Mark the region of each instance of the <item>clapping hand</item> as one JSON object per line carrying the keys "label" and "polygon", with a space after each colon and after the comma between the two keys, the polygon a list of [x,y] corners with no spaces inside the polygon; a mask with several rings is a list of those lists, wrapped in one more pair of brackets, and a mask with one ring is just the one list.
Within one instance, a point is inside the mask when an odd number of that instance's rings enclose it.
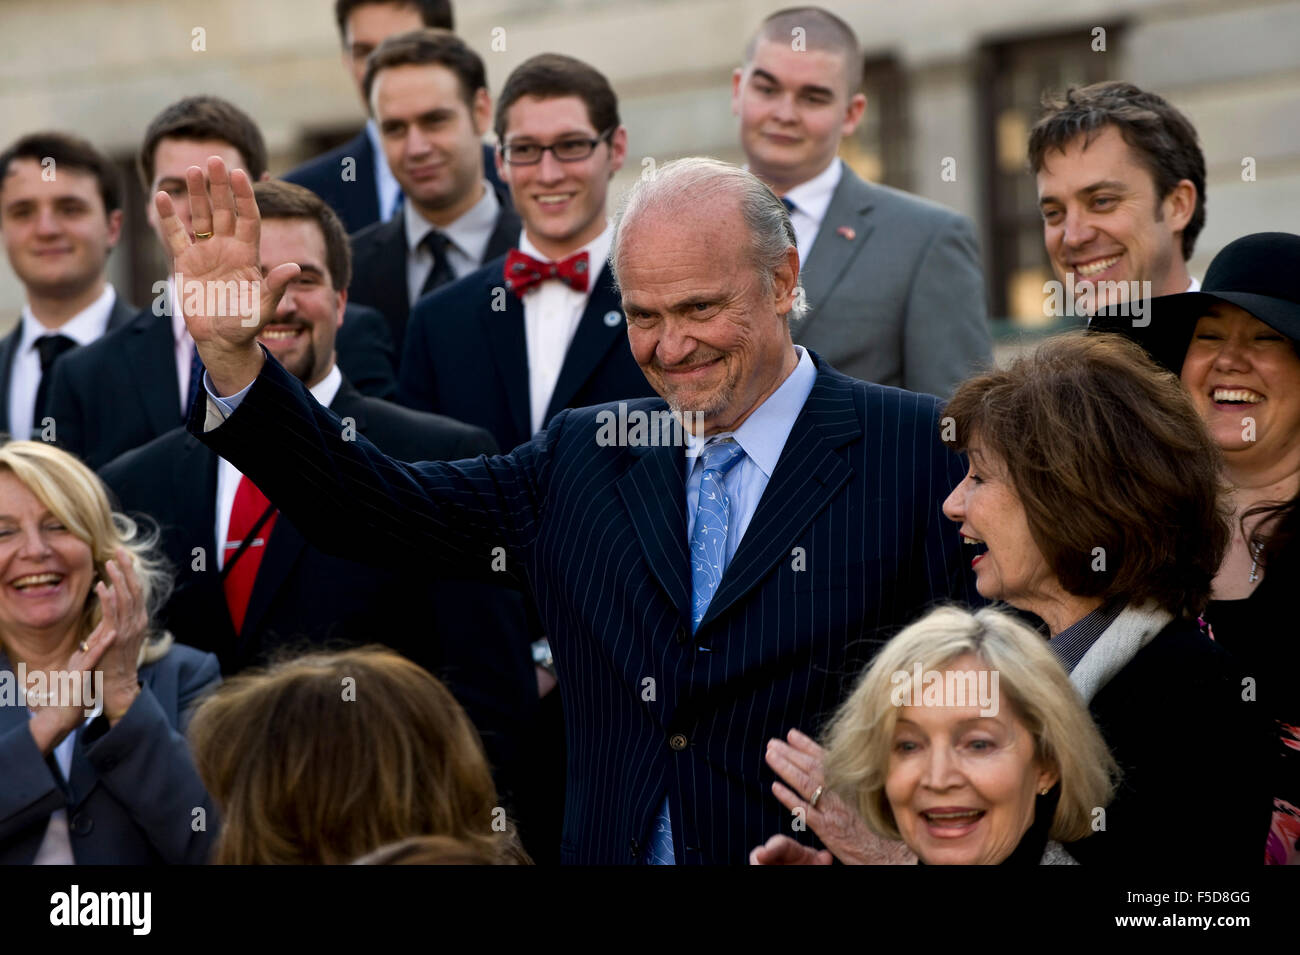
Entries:
{"label": "clapping hand", "polygon": [[113,726],[128,710],[139,692],[138,665],[140,650],[147,633],[149,621],[141,587],[128,553],[120,547],[115,558],[106,562],[106,580],[95,585],[102,612],[101,625],[117,635],[103,655],[102,668],[104,675],[104,715]]}
{"label": "clapping hand", "polygon": [[182,306],[185,322],[217,391],[225,396],[247,387],[261,369],[264,356],[255,342],[263,324],[271,320],[287,285],[301,270],[295,263],[283,263],[263,276],[259,260],[260,217],[248,175],[238,168],[228,173],[220,157],[209,157],[206,173],[195,165],[186,170],[194,238],[179,219],[169,195],[159,191],[154,200],[178,280],[177,294]]}

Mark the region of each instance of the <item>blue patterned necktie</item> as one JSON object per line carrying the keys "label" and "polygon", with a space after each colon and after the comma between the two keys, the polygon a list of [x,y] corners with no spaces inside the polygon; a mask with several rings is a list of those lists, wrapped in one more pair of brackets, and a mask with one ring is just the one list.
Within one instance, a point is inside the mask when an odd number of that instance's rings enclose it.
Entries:
{"label": "blue patterned necktie", "polygon": [[744,454],[743,449],[732,438],[707,445],[702,454],[704,468],[699,487],[695,522],[690,543],[693,600],[692,615],[693,632],[698,628],[725,571],[731,504],[724,482],[727,472],[739,462]]}
{"label": "blue patterned necktie", "polygon": [[196,346],[192,344],[190,355],[190,375],[186,405],[184,414],[181,421],[186,422],[202,388],[202,381],[205,369]]}
{"label": "blue patterned necktie", "polygon": [[[731,502],[724,483],[726,474],[744,457],[743,449],[731,438],[706,445],[702,454],[703,468],[698,494],[696,515],[689,548],[690,554],[693,598],[692,617],[692,631],[697,631],[721,580],[727,563],[727,544],[731,513]],[[668,801],[666,796],[654,823],[646,853],[646,865],[673,865],[675,861]]]}
{"label": "blue patterned necktie", "polygon": [[786,197],[781,197],[781,201],[789,213],[793,213],[797,207],[791,200]]}

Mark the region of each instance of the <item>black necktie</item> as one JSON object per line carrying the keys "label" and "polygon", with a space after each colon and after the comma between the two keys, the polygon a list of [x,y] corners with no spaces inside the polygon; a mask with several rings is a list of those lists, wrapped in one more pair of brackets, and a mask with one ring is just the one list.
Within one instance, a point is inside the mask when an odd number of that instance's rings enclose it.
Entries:
{"label": "black necktie", "polygon": [[420,242],[420,246],[430,252],[433,257],[433,264],[420,290],[420,298],[442,285],[454,280],[455,276],[448,261],[447,252],[450,244],[446,235],[436,230],[430,230]]}
{"label": "black necktie", "polygon": [[789,213],[792,213],[797,209],[794,203],[786,197],[781,197],[781,201]]}
{"label": "black necktie", "polygon": [[57,358],[77,345],[76,341],[69,337],[61,334],[52,334],[39,337],[34,344],[39,354],[40,366],[40,378],[33,411],[33,434],[37,433],[45,416],[45,406],[48,395],[50,380],[49,372]]}

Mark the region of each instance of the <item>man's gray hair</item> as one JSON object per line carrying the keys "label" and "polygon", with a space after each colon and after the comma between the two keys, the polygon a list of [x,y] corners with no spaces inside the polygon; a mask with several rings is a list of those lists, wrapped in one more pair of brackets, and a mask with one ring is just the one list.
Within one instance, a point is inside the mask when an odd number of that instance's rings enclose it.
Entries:
{"label": "man's gray hair", "polygon": [[[785,264],[788,249],[797,248],[796,236],[786,206],[762,181],[744,169],[712,158],[690,157],[671,161],[643,175],[624,195],[617,218],[611,247],[610,264],[614,280],[618,285],[621,239],[628,223],[648,211],[670,212],[728,190],[737,196],[750,239],[750,256],[765,293],[772,292],[775,271]],[[793,306],[787,316],[787,321],[797,321],[806,310],[802,286],[796,288]]]}

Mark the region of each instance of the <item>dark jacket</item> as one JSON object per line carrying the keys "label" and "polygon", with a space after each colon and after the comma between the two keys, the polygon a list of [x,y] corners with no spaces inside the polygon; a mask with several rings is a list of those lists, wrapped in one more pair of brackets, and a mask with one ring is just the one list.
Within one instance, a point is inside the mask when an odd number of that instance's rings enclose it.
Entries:
{"label": "dark jacket", "polygon": [[[327,554],[309,544],[287,516],[277,518],[262,559],[241,631],[235,632],[215,559],[218,455],[179,427],[103,467],[101,476],[128,513],[146,513],[161,529],[163,550],[177,571],[177,587],[160,616],[172,632],[188,643],[216,654],[226,675],[265,661],[277,652],[377,642],[397,650],[443,678],[481,732],[501,789],[512,790],[521,733],[537,701],[523,602],[518,593],[492,583],[461,579],[455,572],[431,577],[423,567],[378,568]],[[341,433],[348,427],[400,458],[459,459],[497,450],[484,430],[360,395],[346,381],[331,404]]]}
{"label": "dark jacket", "polygon": [[[0,341],[0,431],[8,432],[9,427],[9,414],[8,401],[14,361],[22,333],[21,318],[15,328]],[[137,308],[117,295],[105,331],[106,335],[129,322],[137,313]],[[58,358],[50,373],[52,377],[59,364],[67,355]],[[12,437],[27,438],[27,434]]]}
{"label": "dark jacket", "polygon": [[1104,828],[1066,848],[1082,864],[1114,868],[1160,864],[1242,867],[1260,865],[1269,821],[1270,798],[1259,781],[1267,750],[1263,713],[1255,703],[1244,700],[1240,667],[1191,621],[1177,619],[1168,624],[1094,695],[1088,707],[1123,775],[1119,789],[1103,817]]}
{"label": "dark jacket", "polygon": [[[510,575],[533,594],[550,638],[564,699],[569,769],[561,861],[588,864],[637,863],[665,796],[672,807],[677,862],[743,864],[752,848],[789,825],[789,815],[770,792],[775,777],[761,759],[766,741],[797,725],[817,734],[883,642],[939,600],[978,601],[958,536],[940,511],[941,502],[965,474],[962,459],[939,440],[937,399],[847,379],[814,356],[818,373],[755,513],[696,633],[691,630],[691,574],[686,531],[684,459],[681,446],[614,446],[597,440],[605,407],[562,411],[538,435],[509,455],[450,463],[400,464],[364,441],[343,441],[333,416],[271,359],[228,419],[206,432],[206,409],[196,409],[187,426],[202,440],[241,469],[319,546],[360,559],[420,562],[438,571]],[[630,401],[629,412],[668,413],[662,399]],[[496,546],[505,570],[492,569]]]}
{"label": "dark jacket", "polygon": [[[65,782],[39,751],[30,732],[25,702],[0,705],[0,764],[4,778],[0,790],[0,864],[29,864],[34,860],[54,810],[67,810],[70,841],[76,863],[90,865],[205,864],[220,827],[216,808],[199,779],[184,736],[193,707],[220,679],[216,657],[176,644],[160,660],[139,669],[141,692],[118,724],[110,729],[102,715],[77,732],[69,779]],[[12,676],[11,663],[0,653],[0,666]]]}

